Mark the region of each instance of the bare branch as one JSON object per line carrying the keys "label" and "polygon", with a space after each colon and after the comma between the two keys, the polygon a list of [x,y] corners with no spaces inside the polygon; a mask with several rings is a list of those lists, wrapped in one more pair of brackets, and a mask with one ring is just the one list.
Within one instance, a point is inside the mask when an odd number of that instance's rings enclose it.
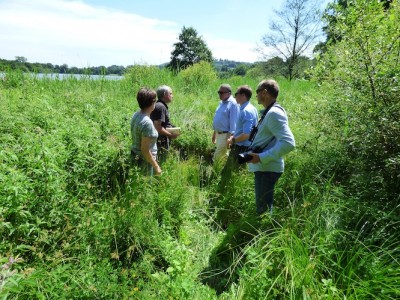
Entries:
{"label": "bare branch", "polygon": [[293,70],[297,62],[298,57],[305,54],[318,40],[321,35],[320,17],[318,7],[319,0],[286,0],[280,10],[274,10],[276,17],[270,22],[269,26],[270,32],[262,37],[262,43],[267,47],[271,47],[276,50],[273,55],[277,55],[289,62],[289,76],[291,79]]}

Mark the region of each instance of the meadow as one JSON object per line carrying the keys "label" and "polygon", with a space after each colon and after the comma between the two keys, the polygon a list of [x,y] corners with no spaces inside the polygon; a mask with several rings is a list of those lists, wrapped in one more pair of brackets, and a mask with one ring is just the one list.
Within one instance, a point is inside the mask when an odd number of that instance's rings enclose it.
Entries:
{"label": "meadow", "polygon": [[[218,104],[217,90],[221,83],[229,83],[234,89],[243,84],[249,84],[254,90],[261,78],[243,77],[219,79],[210,65],[199,63],[175,75],[165,69],[147,66],[135,66],[119,81],[87,78],[52,79],[28,77],[18,72],[8,71],[0,82],[0,299],[319,299],[395,299],[400,297],[399,232],[399,206],[382,207],[367,203],[349,188],[350,181],[349,164],[342,138],[346,124],[339,130],[334,126],[338,110],[331,106],[337,95],[336,90],[327,84],[304,80],[288,81],[279,77],[281,92],[278,101],[288,112],[289,122],[296,139],[297,148],[286,157],[286,169],[277,186],[274,214],[260,219],[256,218],[252,174],[245,169],[235,171],[226,193],[219,193],[220,169],[210,164],[213,146],[211,142],[213,114]],[[144,177],[129,161],[130,132],[129,119],[138,108],[135,96],[140,86],[156,88],[163,83],[172,86],[175,101],[169,106],[172,122],[182,128],[182,135],[175,140],[161,177]]]}

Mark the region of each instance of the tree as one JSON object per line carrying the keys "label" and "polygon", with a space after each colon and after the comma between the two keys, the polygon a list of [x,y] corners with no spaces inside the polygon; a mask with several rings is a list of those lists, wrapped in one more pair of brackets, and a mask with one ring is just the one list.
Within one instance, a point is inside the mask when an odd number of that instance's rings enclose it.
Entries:
{"label": "tree", "polygon": [[[335,32],[333,29],[337,27],[338,23],[342,22],[343,16],[347,15],[348,11],[356,5],[355,1],[347,0],[337,0],[328,4],[327,7],[323,13],[322,18],[325,24],[322,28],[327,40],[316,45],[313,51],[315,53],[326,53],[328,44],[333,44],[341,41],[342,37],[342,32]],[[393,0],[381,0],[380,10],[387,11],[390,7]]]}
{"label": "tree", "polygon": [[271,32],[262,37],[263,44],[267,47],[272,47],[275,51],[271,56],[279,56],[285,59],[288,69],[287,76],[290,81],[299,75],[298,68],[299,56],[306,55],[306,51],[312,47],[320,36],[320,15],[318,9],[317,0],[286,0],[281,10],[275,10],[276,18],[272,20],[269,27]]}
{"label": "tree", "polygon": [[197,31],[192,27],[183,27],[181,34],[179,36],[179,42],[174,44],[174,49],[171,53],[171,60],[168,67],[173,70],[178,71],[201,61],[205,61],[211,63],[213,62],[212,52],[208,48],[206,44],[201,37],[197,36]]}
{"label": "tree", "polygon": [[233,74],[236,75],[241,76],[245,76],[248,68],[248,66],[244,64],[240,64],[233,69]]}
{"label": "tree", "polygon": [[22,56],[15,56],[15,61],[21,63],[25,63],[27,62],[27,58],[26,58]]}
{"label": "tree", "polygon": [[363,194],[365,198],[381,201],[386,205],[390,200],[397,206],[400,192],[399,178],[400,170],[400,97],[399,91],[400,65],[400,1],[393,1],[370,0],[366,1],[351,1],[347,7],[336,7],[335,21],[329,24],[332,35],[341,38],[327,44],[327,49],[314,70],[315,78],[321,81],[325,81],[333,85],[335,89],[334,101],[329,101],[329,111],[336,123],[331,128],[338,128],[346,150],[356,177],[363,178],[363,186],[357,188],[357,193]]}

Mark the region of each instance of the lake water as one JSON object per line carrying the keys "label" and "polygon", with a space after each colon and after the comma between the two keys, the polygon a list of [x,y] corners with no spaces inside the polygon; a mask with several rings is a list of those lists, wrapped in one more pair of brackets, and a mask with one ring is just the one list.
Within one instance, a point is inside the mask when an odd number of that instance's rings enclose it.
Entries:
{"label": "lake water", "polygon": [[96,80],[100,79],[115,80],[119,80],[124,78],[123,76],[115,75],[96,75],[76,74],[45,74],[39,73],[37,74],[32,74],[33,76],[37,76],[40,78],[62,79],[67,79],[73,77],[73,78],[82,79],[92,79]]}
{"label": "lake water", "polygon": [[[70,78],[85,79],[97,80],[101,79],[112,80],[120,80],[124,78],[124,76],[114,75],[96,75],[76,74],[55,74],[51,73],[47,74],[41,73],[24,73],[24,74],[37,77],[38,79],[45,78],[56,79],[61,80]],[[4,73],[0,73],[0,78],[4,78],[6,74]]]}

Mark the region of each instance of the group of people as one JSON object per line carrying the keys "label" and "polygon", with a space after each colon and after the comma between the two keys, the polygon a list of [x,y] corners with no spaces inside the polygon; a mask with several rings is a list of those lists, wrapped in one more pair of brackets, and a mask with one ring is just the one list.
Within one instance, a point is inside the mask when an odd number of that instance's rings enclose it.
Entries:
{"label": "group of people", "polygon": [[130,121],[132,139],[131,154],[133,161],[141,167],[145,175],[161,175],[161,171],[160,162],[164,161],[170,146],[170,140],[178,137],[178,133],[171,132],[166,129],[174,127],[170,121],[168,105],[173,99],[173,94],[172,90],[169,86],[163,85],[158,88],[157,91],[144,87],[139,90],[137,94],[137,99],[140,110],[134,113]]}
{"label": "group of people", "polygon": [[[212,142],[217,145],[213,157],[214,164],[226,161],[222,174],[222,179],[241,163],[246,162],[248,166],[249,171],[254,173],[256,204],[257,214],[261,215],[268,211],[272,213],[274,189],[276,183],[284,171],[284,156],[295,148],[295,140],[288,123],[288,118],[284,109],[276,102],[279,94],[279,84],[274,80],[263,80],[258,85],[256,91],[257,100],[264,108],[260,119],[256,108],[250,102],[253,93],[251,88],[247,85],[239,86],[233,97],[231,86],[227,84],[222,84],[218,91],[220,101],[214,116]],[[177,138],[179,134],[170,132],[167,128],[173,127],[170,121],[167,103],[171,102],[173,98],[172,88],[166,86],[161,86],[156,91],[146,88],[141,88],[136,97],[141,110],[134,114],[131,120],[132,148],[131,153],[134,161],[141,166],[145,173],[149,175],[161,175],[161,170],[159,163],[164,160],[170,146],[170,140]]]}

